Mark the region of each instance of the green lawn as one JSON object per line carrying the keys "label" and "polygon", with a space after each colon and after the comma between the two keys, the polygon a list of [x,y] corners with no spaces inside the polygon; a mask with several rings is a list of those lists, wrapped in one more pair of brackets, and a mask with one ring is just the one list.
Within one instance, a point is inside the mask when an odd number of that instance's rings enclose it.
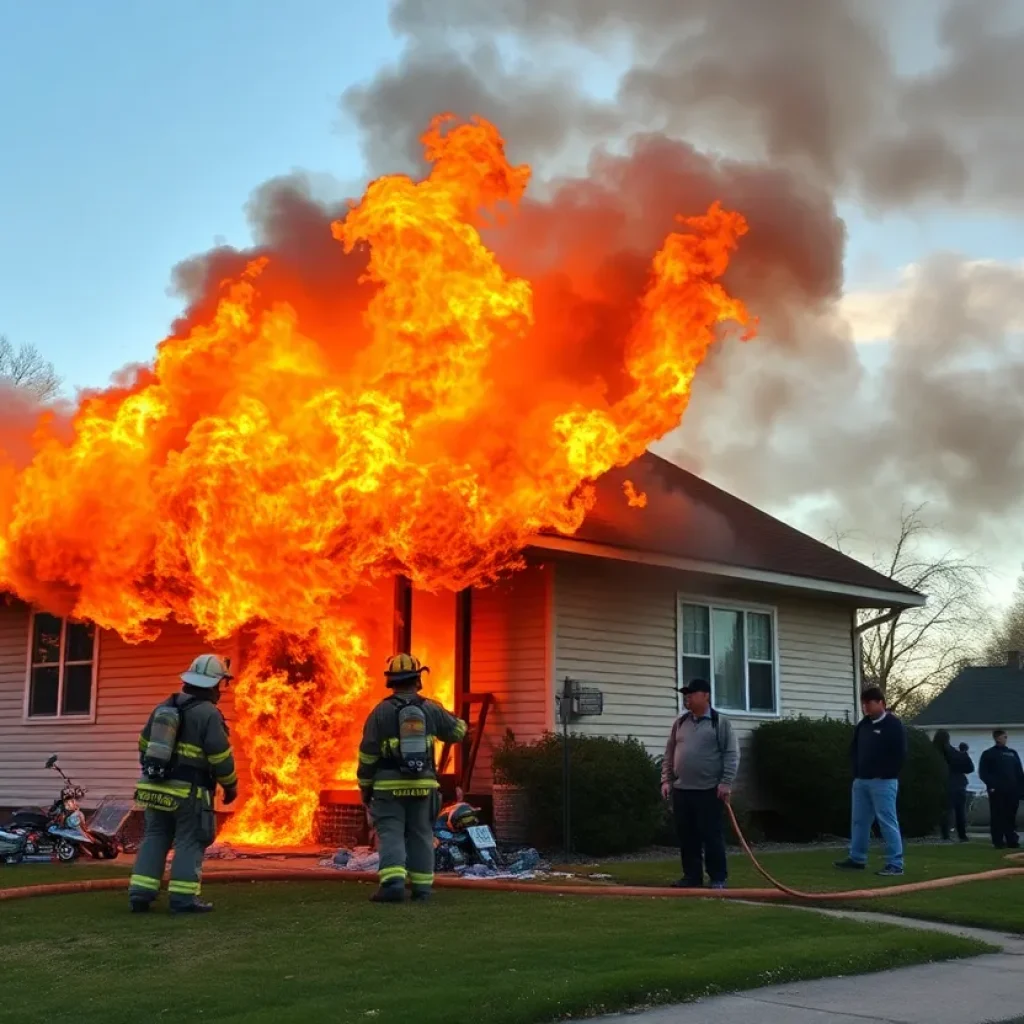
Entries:
{"label": "green lawn", "polygon": [[131,868],[131,861],[126,859],[116,863],[99,863],[88,860],[80,861],[71,865],[64,865],[53,863],[28,863],[20,865],[0,865],[0,888],[8,888],[119,876],[127,877]]}
{"label": "green lawn", "polygon": [[[980,842],[963,844],[910,844],[906,849],[905,875],[901,878],[878,878],[875,873],[884,863],[880,853],[873,849],[869,867],[863,872],[839,872],[833,866],[833,862],[846,856],[843,849],[818,849],[758,854],[758,858],[766,869],[784,883],[799,889],[818,891],[884,886],[1011,866],[1000,851]],[[677,879],[681,872],[678,857],[670,860],[614,862],[576,869],[612,874],[618,881],[642,885],[666,885]],[[733,887],[763,887],[767,885],[743,853],[736,851],[729,854],[729,884]]]}
{"label": "green lawn", "polygon": [[[878,878],[873,872],[882,866],[882,858],[875,853],[866,872],[839,872],[831,865],[844,854],[839,850],[813,850],[767,854],[758,857],[766,869],[785,884],[806,891],[834,891],[857,888],[873,888],[1013,866],[1000,852],[979,841],[967,844],[939,845],[908,845],[903,878]],[[1024,876],[996,881],[969,883],[964,886],[859,902],[858,908],[1015,932],[1024,933]],[[616,881],[630,884],[658,886],[670,883],[679,876],[678,860],[599,864],[591,870],[612,874]],[[729,855],[731,887],[767,886],[742,853]]]}
{"label": "green lawn", "polygon": [[432,906],[380,907],[367,903],[368,885],[313,883],[207,885],[218,909],[208,917],[179,920],[164,913],[130,916],[123,893],[99,893],[18,901],[2,905],[4,1011],[14,1019],[65,1019],[68,991],[73,993],[78,1024],[124,1024],[161,1019],[283,1024],[321,1019],[339,1022],[450,1024],[453,1015],[500,1024],[516,1024],[613,1011],[791,980],[862,972],[983,952],[981,944],[902,928],[823,919],[786,910],[702,901],[618,900],[439,891]]}

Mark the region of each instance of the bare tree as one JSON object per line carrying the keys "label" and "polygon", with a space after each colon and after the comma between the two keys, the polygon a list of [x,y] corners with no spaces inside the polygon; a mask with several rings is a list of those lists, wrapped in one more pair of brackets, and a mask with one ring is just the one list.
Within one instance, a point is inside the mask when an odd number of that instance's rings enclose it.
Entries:
{"label": "bare tree", "polygon": [[986,658],[989,664],[998,665],[1005,664],[1007,651],[1024,651],[1024,573],[1018,579],[1015,593],[993,631],[986,647]]}
{"label": "bare tree", "polygon": [[57,374],[53,364],[45,359],[33,345],[23,344],[16,349],[6,336],[0,335],[0,383],[6,383],[26,392],[42,402],[55,398],[59,393],[62,380]]}
{"label": "bare tree", "polygon": [[[979,657],[989,622],[983,599],[988,569],[967,556],[950,551],[930,553],[927,541],[935,538],[935,530],[922,516],[924,505],[901,509],[899,534],[892,548],[874,555],[869,561],[877,571],[928,597],[925,607],[905,609],[888,617],[874,609],[859,612],[860,624],[874,623],[860,633],[863,685],[877,685],[883,690],[890,708],[908,716],[915,714],[963,668]],[[835,534],[832,543],[841,550],[849,535]]]}

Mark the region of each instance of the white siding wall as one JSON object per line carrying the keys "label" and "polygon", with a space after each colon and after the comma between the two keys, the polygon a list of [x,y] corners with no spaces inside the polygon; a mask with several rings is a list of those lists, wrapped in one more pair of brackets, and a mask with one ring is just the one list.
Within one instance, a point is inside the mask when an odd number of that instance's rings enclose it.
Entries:
{"label": "white siding wall", "polygon": [[[777,590],[733,585],[678,572],[580,558],[559,560],[555,568],[555,688],[567,676],[601,686],[605,696],[603,716],[580,720],[572,727],[582,733],[637,737],[655,754],[661,753],[678,706],[677,684],[676,601],[678,593],[776,607],[777,615],[781,714],[815,717],[853,715],[855,690],[850,606],[822,600],[790,597]],[[729,713],[743,740],[764,719]]]}
{"label": "white siding wall", "polygon": [[[554,693],[566,675],[599,685],[605,693],[605,715],[576,723],[578,731],[640,738],[653,753],[660,753],[676,709],[676,593],[774,605],[777,609],[782,713],[840,717],[855,711],[850,606],[823,600],[787,597],[769,589],[745,587],[677,572],[581,558],[556,558],[517,573],[500,585],[473,593],[471,689],[495,694],[475,771],[473,789],[484,792],[491,787],[491,754],[509,728],[522,740],[534,739],[554,726]],[[158,641],[132,646],[110,633],[100,635],[96,723],[28,725],[22,720],[29,617],[25,605],[0,605],[0,806],[44,802],[53,796],[53,777],[41,767],[49,753],[59,751],[64,767],[98,798],[107,793],[130,795],[137,774],[137,734],[152,707],[178,687],[177,675],[205,645],[188,628],[167,625]],[[744,737],[760,720],[731,716]],[[232,710],[229,696],[221,706],[230,723]],[[239,765],[244,787],[245,765]]]}
{"label": "white siding wall", "polygon": [[[59,753],[63,769],[89,791],[84,804],[89,808],[106,795],[130,796],[138,775],[138,734],[153,707],[180,688],[179,674],[206,646],[191,630],[174,624],[164,627],[157,641],[132,646],[105,630],[99,636],[95,723],[58,722],[26,723],[23,718],[30,612],[24,604],[0,604],[0,808],[24,804],[47,804],[58,792],[57,777],[42,766],[49,754]],[[228,696],[221,706],[230,722],[232,706]]]}
{"label": "white siding wall", "polygon": [[534,565],[514,575],[499,586],[475,591],[473,597],[471,677],[471,691],[494,693],[495,701],[490,710],[473,777],[473,789],[478,792],[489,792],[492,782],[491,753],[501,743],[507,729],[511,729],[518,739],[536,738],[551,726],[550,669],[551,638],[548,626],[552,578],[551,568]]}

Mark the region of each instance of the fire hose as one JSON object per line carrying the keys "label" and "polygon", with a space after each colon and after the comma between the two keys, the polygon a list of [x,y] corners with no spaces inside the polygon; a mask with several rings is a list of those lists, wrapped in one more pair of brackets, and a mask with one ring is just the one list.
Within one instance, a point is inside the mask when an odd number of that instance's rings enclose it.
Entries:
{"label": "fire hose", "polygon": [[[726,803],[727,815],[742,849],[758,872],[773,888],[738,888],[721,890],[619,885],[593,885],[531,882],[508,879],[493,880],[438,876],[435,885],[443,888],[557,895],[656,898],[707,898],[753,900],[796,900],[816,902],[837,902],[897,896],[909,893],[953,887],[972,882],[1024,876],[1024,866],[1002,868],[917,882],[854,890],[822,892],[806,892],[783,885],[760,864],[743,834],[730,804]],[[338,881],[347,882],[377,882],[375,872],[351,872],[328,869],[272,869],[250,868],[211,871],[208,881],[217,883]],[[124,877],[113,877],[0,889],[0,901],[47,895],[62,895],[94,891],[124,890]],[[1006,860],[1016,863],[1024,862],[1024,853],[1008,854]]]}

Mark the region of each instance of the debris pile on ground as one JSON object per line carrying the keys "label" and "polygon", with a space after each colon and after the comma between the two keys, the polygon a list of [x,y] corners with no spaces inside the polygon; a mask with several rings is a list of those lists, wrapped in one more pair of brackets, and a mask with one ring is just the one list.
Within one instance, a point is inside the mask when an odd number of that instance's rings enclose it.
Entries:
{"label": "debris pile on ground", "polygon": [[[533,849],[524,849],[508,856],[505,864],[499,867],[493,867],[482,864],[469,865],[464,863],[437,873],[469,878],[492,879],[510,879],[527,880],[539,877],[559,877],[548,872],[537,851]],[[340,848],[331,856],[318,860],[318,866],[336,870],[356,872],[376,872],[379,866],[379,854],[368,847],[357,847],[352,849]]]}
{"label": "debris pile on ground", "polygon": [[506,855],[493,864],[478,863],[467,863],[464,857],[457,848],[446,850],[446,844],[441,843],[438,848],[438,874],[453,874],[463,878],[528,880],[540,877],[548,877],[547,867],[536,850],[531,848],[520,850]]}
{"label": "debris pile on ground", "polygon": [[206,852],[206,858],[210,859],[227,860],[232,860],[246,856],[238,852],[231,844],[222,843],[215,843],[208,848]]}
{"label": "debris pile on ground", "polygon": [[322,859],[318,862],[319,866],[339,870],[357,872],[372,872],[377,871],[379,864],[379,854],[368,847],[357,847],[351,850],[344,848],[337,850],[333,856]]}

